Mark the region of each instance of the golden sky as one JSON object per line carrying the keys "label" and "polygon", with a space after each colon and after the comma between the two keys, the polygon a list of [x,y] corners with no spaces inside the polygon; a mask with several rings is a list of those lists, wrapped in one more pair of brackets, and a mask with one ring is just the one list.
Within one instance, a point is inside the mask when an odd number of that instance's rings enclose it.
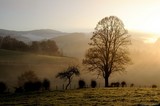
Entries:
{"label": "golden sky", "polygon": [[160,34],[160,0],[0,0],[0,28],[3,29],[21,30],[44,29],[53,29],[68,32],[88,32],[93,31],[98,21],[107,16],[114,15],[118,17],[123,21],[126,28],[130,30],[135,30],[153,33]]}

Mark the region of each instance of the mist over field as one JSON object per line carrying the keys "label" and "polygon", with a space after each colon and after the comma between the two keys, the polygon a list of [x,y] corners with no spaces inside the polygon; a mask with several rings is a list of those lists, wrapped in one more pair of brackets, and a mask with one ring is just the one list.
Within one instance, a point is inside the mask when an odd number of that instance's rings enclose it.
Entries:
{"label": "mist over field", "polygon": [[[156,37],[156,35],[150,33],[146,33],[140,32],[129,31],[129,33],[131,36],[131,40],[132,44],[129,47],[131,57],[132,61],[132,64],[127,66],[126,72],[122,73],[113,73],[110,78],[110,82],[115,81],[122,81],[124,80],[128,82],[129,83],[133,83],[138,86],[151,86],[151,84],[158,84],[159,86],[160,82],[159,76],[160,74],[160,64],[159,66],[160,60],[160,55],[159,57],[160,51],[160,42],[158,38],[155,42],[150,42],[150,39],[152,39],[152,37]],[[89,48],[88,43],[89,42],[92,35],[92,33],[86,34],[88,35],[81,33],[82,34],[78,34],[74,33],[69,36],[63,36],[55,38],[53,38],[57,43],[61,49],[62,49],[64,54],[68,56],[72,56],[77,58],[81,61],[84,57],[86,50]],[[95,79],[97,76],[98,75],[95,75]],[[74,45],[75,43],[76,41],[76,45]],[[103,80],[103,79],[104,78],[100,79]]]}
{"label": "mist over field", "polygon": [[[84,79],[88,83],[93,79],[97,81],[102,87],[104,84],[103,78],[99,76],[97,79],[97,73],[87,73],[86,68],[82,65],[82,61],[89,46],[88,44],[93,33],[66,33],[58,31],[52,30],[38,30],[34,31],[29,31],[24,34],[28,34],[32,32],[32,36],[28,36],[28,42],[36,39],[38,41],[48,39],[54,40],[59,48],[59,50],[63,55],[68,57],[58,57],[60,58],[46,56],[42,56],[31,54],[22,53],[9,51],[1,51],[1,65],[0,80],[5,81],[12,86],[16,85],[17,77],[21,74],[26,71],[31,70],[35,71],[38,76],[42,79],[45,78],[49,78],[53,84],[52,86],[55,90],[55,85],[62,89],[62,85],[67,83],[59,79],[55,78],[55,75],[59,72],[65,69],[68,65],[79,64],[82,73],[80,77],[75,78],[73,82],[72,87],[77,86],[77,81],[80,79]],[[154,42],[150,42],[149,38],[157,37],[153,34],[139,32],[129,31],[129,33],[131,36],[131,41],[132,43],[129,47],[130,55],[133,63],[126,68],[126,72],[122,73],[113,73],[110,78],[110,83],[118,81],[125,81],[129,84],[133,83],[137,86],[150,86],[154,84],[160,85],[160,77],[159,79],[160,71],[160,55],[159,57],[160,51],[160,40],[158,39]],[[22,30],[21,32],[7,31],[6,33],[12,34],[14,32],[14,38],[23,38],[22,41],[26,41],[26,37],[24,40]],[[58,35],[54,34],[58,32]],[[41,36],[41,39],[38,37]],[[1,33],[2,36],[2,30]]]}
{"label": "mist over field", "polygon": [[0,0],[0,106],[19,106],[23,105],[28,106],[77,106],[138,106],[160,106],[160,13],[160,0]]}

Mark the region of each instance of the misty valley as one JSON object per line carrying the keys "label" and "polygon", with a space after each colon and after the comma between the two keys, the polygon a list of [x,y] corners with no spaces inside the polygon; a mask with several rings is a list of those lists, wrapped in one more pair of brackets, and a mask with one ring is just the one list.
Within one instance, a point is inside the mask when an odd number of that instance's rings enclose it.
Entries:
{"label": "misty valley", "polygon": [[0,0],[0,106],[160,106],[160,40],[159,1],[153,0],[142,1],[136,0],[132,1],[126,0],[99,0],[88,0],[84,1],[80,0],[44,0],[34,1],[36,0]]}

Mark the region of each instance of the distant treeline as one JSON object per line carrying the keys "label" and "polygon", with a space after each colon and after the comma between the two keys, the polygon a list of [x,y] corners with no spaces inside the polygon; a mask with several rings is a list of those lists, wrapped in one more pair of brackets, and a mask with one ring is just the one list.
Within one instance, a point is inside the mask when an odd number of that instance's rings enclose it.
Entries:
{"label": "distant treeline", "polygon": [[12,50],[17,51],[29,52],[38,54],[51,55],[60,55],[60,53],[58,47],[55,42],[56,41],[51,40],[37,41],[33,41],[29,44],[27,44],[22,41],[20,41],[16,39],[9,36],[5,36],[7,37],[0,37],[0,49]]}

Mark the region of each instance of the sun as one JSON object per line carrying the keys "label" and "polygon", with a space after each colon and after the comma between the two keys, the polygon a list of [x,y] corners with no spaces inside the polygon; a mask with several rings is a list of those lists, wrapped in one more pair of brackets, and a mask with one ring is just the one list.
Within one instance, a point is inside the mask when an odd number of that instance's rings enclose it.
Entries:
{"label": "sun", "polygon": [[158,38],[146,38],[144,41],[144,43],[155,43],[156,42]]}

